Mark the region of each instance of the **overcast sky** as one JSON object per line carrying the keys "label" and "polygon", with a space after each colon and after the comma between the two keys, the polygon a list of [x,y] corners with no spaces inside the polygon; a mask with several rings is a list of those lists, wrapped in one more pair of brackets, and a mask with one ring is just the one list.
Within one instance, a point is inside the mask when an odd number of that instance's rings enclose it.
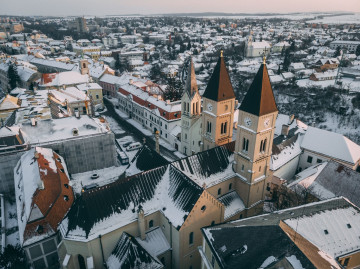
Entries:
{"label": "overcast sky", "polygon": [[70,15],[98,15],[145,14],[175,13],[184,12],[238,12],[251,13],[278,12],[282,13],[289,12],[333,11],[345,11],[360,12],[360,0],[257,0],[253,1],[249,0],[0,0],[0,14],[5,15],[45,15],[49,16]]}

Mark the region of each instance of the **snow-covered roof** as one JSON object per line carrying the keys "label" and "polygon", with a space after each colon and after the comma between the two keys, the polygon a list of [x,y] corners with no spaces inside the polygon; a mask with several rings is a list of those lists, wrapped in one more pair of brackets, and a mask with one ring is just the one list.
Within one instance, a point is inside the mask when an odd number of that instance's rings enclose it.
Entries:
{"label": "snow-covered roof", "polygon": [[233,142],[225,146],[216,147],[212,149],[205,151],[199,153],[174,162],[171,164],[173,165],[200,186],[204,186],[204,183],[208,187],[215,185],[230,178],[235,176],[235,173],[232,167],[234,158],[232,151],[228,150],[227,146],[229,147],[235,143]]}
{"label": "snow-covered roof", "polygon": [[359,209],[352,207],[348,207],[344,208],[335,208],[331,210],[324,211],[320,211],[310,215],[298,216],[300,217],[285,220],[284,222],[297,232],[299,234],[318,247],[324,252],[329,254],[334,258],[347,254],[360,249],[360,239],[358,235],[360,234],[360,214]]}
{"label": "snow-covered roof", "polygon": [[303,149],[311,151],[322,154],[334,159],[344,161],[353,165],[360,159],[360,146],[341,134],[320,129],[308,126],[304,139],[301,145]]}
{"label": "snow-covered roof", "polygon": [[104,234],[117,229],[137,220],[138,216],[137,211],[140,205],[146,215],[159,211],[171,222],[173,226],[179,229],[185,221],[187,216],[202,193],[203,189],[195,184],[179,171],[171,165],[165,165],[123,180],[119,180],[115,182],[84,193],[78,198],[61,224],[61,229],[63,236],[70,240],[87,241],[98,237],[99,234]]}
{"label": "snow-covered roof", "polygon": [[225,208],[224,216],[224,220],[226,220],[237,214],[245,209],[245,206],[243,202],[240,197],[235,190],[234,190],[222,196],[218,199],[220,202],[224,204]]}
{"label": "snow-covered roof", "polygon": [[107,268],[112,269],[126,268],[129,269],[160,269],[164,267],[159,260],[155,257],[154,257],[143,248],[135,238],[128,233],[124,232],[121,236],[119,240],[114,249],[109,257],[106,262]]}
{"label": "snow-covered roof", "polygon": [[140,245],[142,245],[144,249],[145,249],[151,254],[155,257],[156,257],[162,254],[171,249],[170,245],[165,236],[161,228],[157,227],[153,229],[147,232],[146,231],[146,236],[145,240],[141,240],[141,238],[136,238]]}
{"label": "snow-covered roof", "polygon": [[305,188],[310,193],[317,198],[322,200],[340,196],[346,197],[353,203],[358,206],[360,206],[360,174],[357,172],[341,164],[331,161],[312,166],[297,174],[295,181],[288,185],[289,188],[297,190],[300,187],[300,192]]}
{"label": "snow-covered roof", "polygon": [[42,79],[40,86],[43,87],[59,87],[65,85],[74,85],[86,83],[90,82],[89,76],[87,75],[83,75],[78,72],[72,71],[68,71],[70,72],[51,73],[47,74],[43,74]]}
{"label": "snow-covered roof", "polygon": [[[69,183],[69,177],[64,160],[61,156],[55,155],[51,149],[36,147],[22,155],[20,160],[14,170],[15,189],[20,240],[22,245],[28,245],[50,236],[56,232],[58,224],[72,204],[73,200],[73,196],[71,188],[63,186]],[[38,231],[38,227],[42,227],[42,230]]]}
{"label": "snow-covered roof", "polygon": [[[100,120],[96,118],[91,118],[85,115],[78,119],[74,117],[69,117],[58,119],[54,119],[37,121],[36,126],[33,126],[29,123],[24,123],[19,126],[23,134],[24,134],[25,140],[32,144],[42,143],[47,142],[67,139],[76,138],[84,136],[93,135],[110,132],[105,123],[100,122]],[[75,127],[78,131],[76,136],[73,135],[73,130]]]}

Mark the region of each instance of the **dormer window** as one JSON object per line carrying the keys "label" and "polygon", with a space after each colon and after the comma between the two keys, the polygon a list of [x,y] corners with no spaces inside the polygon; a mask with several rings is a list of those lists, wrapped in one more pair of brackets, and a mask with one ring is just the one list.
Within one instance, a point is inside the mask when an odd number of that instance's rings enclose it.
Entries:
{"label": "dormer window", "polygon": [[328,230],[325,229],[324,232],[326,235],[329,234]]}
{"label": "dormer window", "polygon": [[69,201],[69,196],[68,195],[64,195],[64,199],[65,201]]}
{"label": "dormer window", "polygon": [[37,233],[42,234],[44,230],[42,225],[38,225],[38,226],[36,230]]}
{"label": "dormer window", "polygon": [[351,224],[348,223],[347,226],[347,228],[350,228],[348,229],[352,228]]}

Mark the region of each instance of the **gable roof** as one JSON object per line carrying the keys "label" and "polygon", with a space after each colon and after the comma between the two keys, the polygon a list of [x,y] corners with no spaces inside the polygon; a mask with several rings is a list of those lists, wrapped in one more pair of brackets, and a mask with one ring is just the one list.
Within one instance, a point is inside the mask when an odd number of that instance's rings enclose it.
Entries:
{"label": "gable roof", "polygon": [[[52,234],[57,231],[58,225],[72,205],[74,198],[72,189],[69,185],[69,178],[63,158],[55,153],[50,149],[36,147],[23,154],[14,172],[15,186],[15,190],[17,202],[17,211],[20,239],[21,245],[28,245],[44,238]],[[39,226],[44,227],[42,232],[37,231]]]}
{"label": "gable roof", "polygon": [[265,263],[271,263],[267,259],[272,256],[274,261],[279,260],[286,256],[290,256],[294,255],[302,266],[301,268],[315,268],[302,252],[297,247],[280,227],[275,225],[273,226],[256,226],[234,227],[230,229],[210,229],[207,233],[212,236],[206,237],[209,244],[215,253],[221,268],[246,268],[251,269],[266,268]]}
{"label": "gable roof", "polygon": [[225,63],[223,57],[219,57],[219,59],[216,65],[203,95],[203,97],[207,98],[214,101],[221,101],[235,98],[235,95]]}
{"label": "gable roof", "polygon": [[107,260],[107,268],[112,269],[158,269],[163,268],[163,265],[155,258],[144,249],[137,241],[134,237],[127,233],[123,232],[116,246]]}
{"label": "gable roof", "polygon": [[330,161],[319,164],[310,167],[298,174],[299,179],[293,182],[288,186],[291,188],[304,188],[309,189],[309,192],[317,198],[322,200],[339,196],[343,196],[349,199],[353,203],[358,206],[360,206],[360,173],[357,172],[337,162]]}
{"label": "gable roof", "polygon": [[197,92],[198,92],[198,88],[196,78],[194,65],[191,57],[188,69],[187,78],[185,85],[185,90],[190,98]]}
{"label": "gable roof", "polygon": [[240,109],[241,110],[257,116],[261,116],[278,111],[273,92],[268,73],[267,69],[266,64],[262,64],[259,69],[250,87],[241,104]]}
{"label": "gable roof", "polygon": [[[338,249],[350,252],[359,248],[353,247],[350,251],[346,244],[351,236],[355,241],[352,245],[359,244],[359,239],[355,240],[358,229],[350,231],[344,223],[350,223],[352,227],[357,223],[360,216],[359,208],[358,208],[342,197],[336,198],[304,205],[257,216],[229,222],[209,227],[202,228],[202,232],[218,262],[222,268],[239,268],[241,263],[241,268],[259,268],[265,260],[266,257],[284,257],[284,254],[295,255],[304,268],[316,268],[313,263],[320,264],[326,264],[326,268],[340,268],[331,253],[325,253],[331,248],[337,246],[337,238],[329,246],[319,241],[319,229],[323,229],[317,223],[322,225],[326,222],[335,234],[340,235],[336,232],[336,227],[341,230],[348,229],[346,236],[346,242],[342,244]],[[302,254],[298,252],[298,243],[290,232],[294,233],[297,229],[298,235],[305,238],[301,244],[301,250]],[[307,219],[301,225],[297,225],[297,220]],[[319,252],[313,253],[305,250],[310,248]],[[247,266],[242,265],[249,261],[253,262]],[[336,221],[339,217],[344,217],[344,220]],[[284,244],[277,245],[279,239]],[[301,226],[301,233],[297,228]],[[323,219],[318,223],[319,218]],[[332,237],[327,242],[331,242]],[[261,255],[266,252],[266,256]],[[247,259],[243,258],[247,255]]]}
{"label": "gable roof", "polygon": [[99,234],[103,234],[128,224],[138,219],[137,210],[141,205],[146,215],[160,210],[171,222],[174,227],[180,229],[185,220],[202,193],[203,189],[197,185],[174,167],[170,165],[166,165],[155,169],[138,174],[135,176],[119,180],[115,182],[84,193],[77,199],[61,225],[61,229],[64,236],[70,239],[85,240],[90,240],[97,237]]}
{"label": "gable roof", "polygon": [[353,165],[360,159],[360,146],[355,143],[343,135],[338,133],[332,132],[309,126],[305,134],[301,147],[304,149],[322,154],[327,156],[331,158],[347,162]]}
{"label": "gable roof", "polygon": [[146,171],[165,165],[169,163],[164,157],[159,154],[154,150],[146,145],[139,149],[139,150],[131,161],[129,165],[126,170],[126,174],[127,176],[131,176],[141,172]]}
{"label": "gable roof", "polygon": [[234,140],[233,142],[204,151],[187,157],[171,163],[174,166],[200,186],[206,185],[208,187],[214,185],[231,177],[236,175],[232,168],[233,158],[234,158],[233,153],[235,142]]}

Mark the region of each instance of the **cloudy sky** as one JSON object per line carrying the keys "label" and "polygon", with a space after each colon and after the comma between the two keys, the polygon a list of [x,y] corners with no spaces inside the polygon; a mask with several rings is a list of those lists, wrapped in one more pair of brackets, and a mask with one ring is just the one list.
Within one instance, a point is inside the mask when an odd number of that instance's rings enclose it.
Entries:
{"label": "cloudy sky", "polygon": [[254,1],[246,0],[151,0],[70,0],[0,0],[0,14],[5,15],[46,15],[50,16],[69,15],[110,15],[133,14],[159,14],[163,13],[196,12],[241,12],[248,13],[281,12],[279,13],[292,12],[327,11],[345,11],[360,12],[360,0],[256,0]]}

